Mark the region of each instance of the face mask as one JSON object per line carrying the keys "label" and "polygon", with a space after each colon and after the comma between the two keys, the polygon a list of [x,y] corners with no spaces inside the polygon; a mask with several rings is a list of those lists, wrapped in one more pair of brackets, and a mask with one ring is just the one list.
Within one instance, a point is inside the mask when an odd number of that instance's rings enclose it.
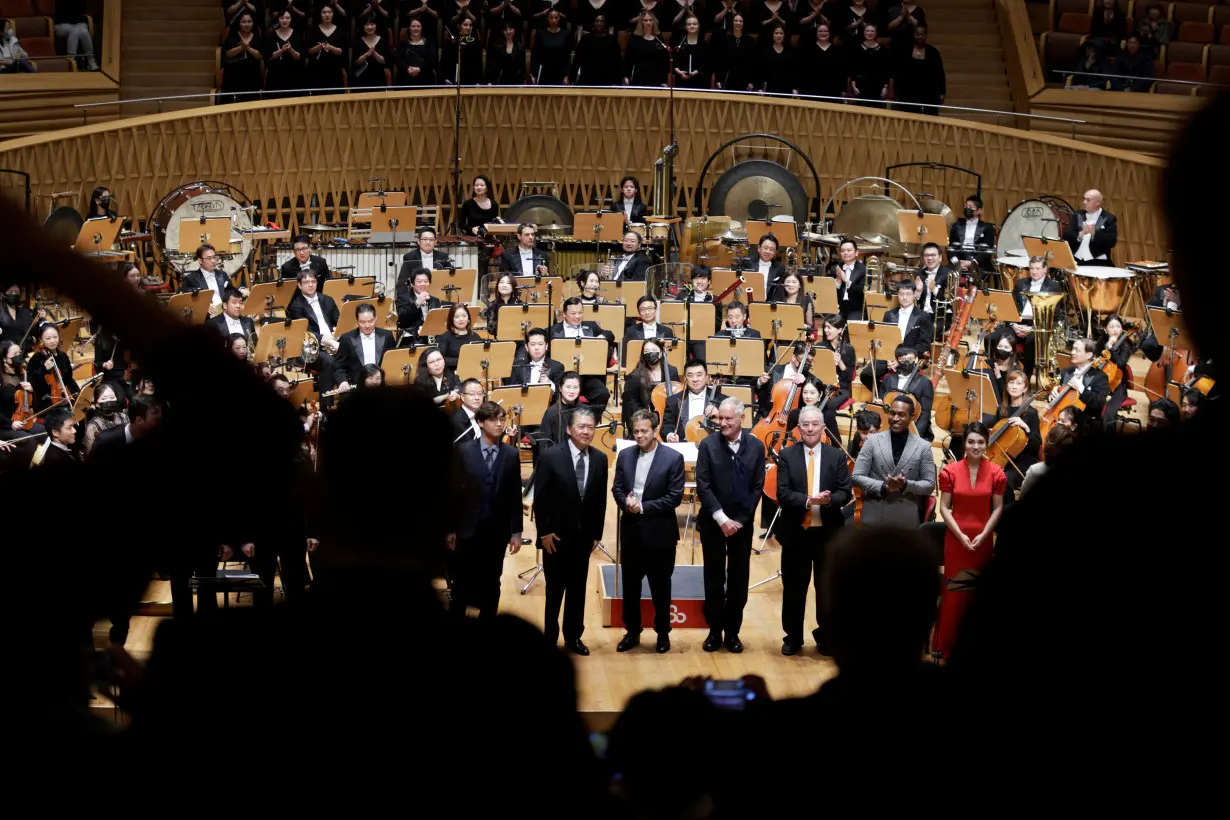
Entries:
{"label": "face mask", "polygon": [[1012,354],[1010,351],[1005,351],[997,348],[994,352],[995,357],[997,361],[1004,361],[1010,358]]}
{"label": "face mask", "polygon": [[4,300],[7,304],[14,305],[20,304],[21,300],[21,293],[4,293]]}
{"label": "face mask", "polygon": [[965,218],[969,219],[973,218],[974,214],[974,209],[966,207],[963,212]]}
{"label": "face mask", "polygon": [[645,352],[642,357],[645,364],[650,365],[656,365],[659,361],[661,357],[661,354],[656,352]]}
{"label": "face mask", "polygon": [[104,415],[113,415],[121,410],[122,404],[119,400],[113,400],[115,399],[103,401],[98,403],[97,408],[100,413]]}

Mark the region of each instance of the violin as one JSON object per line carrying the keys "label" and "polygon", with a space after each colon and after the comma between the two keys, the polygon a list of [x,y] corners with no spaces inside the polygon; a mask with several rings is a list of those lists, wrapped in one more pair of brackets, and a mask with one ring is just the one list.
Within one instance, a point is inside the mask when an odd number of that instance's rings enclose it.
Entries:
{"label": "violin", "polygon": [[[16,408],[10,420],[21,424],[20,429],[27,431],[32,430],[36,417],[32,404],[33,397],[31,391],[19,389],[14,394]],[[15,366],[15,371],[23,382],[27,380],[24,366]]]}
{"label": "violin", "polygon": [[1031,406],[1033,401],[1043,399],[1047,393],[1043,391],[1032,397],[1029,397],[1007,417],[996,423],[992,430],[987,443],[987,458],[1004,469],[1022,453],[1028,441],[1028,432],[1011,423],[1012,419],[1018,418]]}

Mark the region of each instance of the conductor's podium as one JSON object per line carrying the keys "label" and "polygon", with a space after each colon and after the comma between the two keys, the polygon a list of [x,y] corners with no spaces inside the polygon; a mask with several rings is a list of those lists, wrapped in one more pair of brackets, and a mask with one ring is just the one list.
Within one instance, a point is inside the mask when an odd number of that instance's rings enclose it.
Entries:
{"label": "conductor's podium", "polygon": [[[672,574],[671,595],[671,628],[709,628],[703,613],[704,590],[702,565],[676,565]],[[617,586],[616,565],[603,563],[600,567],[600,593],[603,627],[623,628],[623,604],[622,595],[623,573],[619,573]],[[647,579],[642,582],[641,599],[642,623],[646,629],[653,630],[654,612]]]}

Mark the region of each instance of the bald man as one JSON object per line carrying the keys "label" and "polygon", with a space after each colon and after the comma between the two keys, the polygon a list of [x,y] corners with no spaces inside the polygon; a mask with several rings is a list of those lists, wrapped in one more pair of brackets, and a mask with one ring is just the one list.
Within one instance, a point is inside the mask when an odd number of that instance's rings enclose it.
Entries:
{"label": "bald man", "polygon": [[1104,266],[1112,266],[1110,252],[1117,243],[1117,221],[1115,216],[1102,208],[1103,196],[1098,190],[1089,190],[1083,196],[1083,210],[1075,212],[1068,228],[1063,237],[1069,245],[1079,265]]}

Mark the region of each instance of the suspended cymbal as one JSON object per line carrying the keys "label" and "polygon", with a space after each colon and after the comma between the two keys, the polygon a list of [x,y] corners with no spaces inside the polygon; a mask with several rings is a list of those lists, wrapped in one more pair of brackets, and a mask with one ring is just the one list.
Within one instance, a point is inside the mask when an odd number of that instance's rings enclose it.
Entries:
{"label": "suspended cymbal", "polygon": [[538,229],[539,233],[551,233],[562,232],[566,233],[571,231],[572,227],[571,225],[567,225],[551,223],[552,224],[542,224],[538,225]]}
{"label": "suspended cymbal", "polygon": [[938,214],[944,217],[946,225],[949,229],[956,223],[956,215],[948,205],[936,199],[930,198],[920,198],[919,203],[925,213]]}
{"label": "suspended cymbal", "polygon": [[900,256],[904,249],[904,245],[898,241],[897,213],[902,209],[899,203],[890,197],[874,194],[857,196],[845,204],[834,220],[832,232],[850,235],[857,235],[863,242],[886,245],[891,256]]}
{"label": "suspended cymbal", "polygon": [[807,192],[794,174],[780,164],[766,160],[747,160],[736,164],[722,174],[713,185],[709,198],[709,212],[726,214],[744,222],[751,220],[766,220],[778,215],[792,216],[798,221],[805,220],[808,212]]}
{"label": "suspended cymbal", "polygon": [[732,228],[721,234],[720,239],[724,241],[747,241],[747,235],[746,230],[736,230]]}

